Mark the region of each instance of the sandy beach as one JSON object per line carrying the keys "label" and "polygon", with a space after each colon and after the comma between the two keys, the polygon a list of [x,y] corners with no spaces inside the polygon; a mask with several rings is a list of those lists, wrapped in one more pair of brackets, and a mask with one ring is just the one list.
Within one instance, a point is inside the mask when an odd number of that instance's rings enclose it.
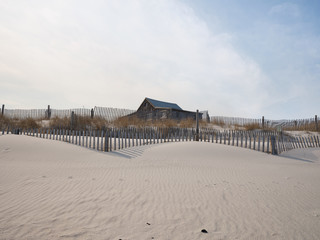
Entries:
{"label": "sandy beach", "polygon": [[[320,239],[320,149],[296,149],[277,156],[236,147],[202,142],[182,142],[134,147],[111,153],[103,153],[62,142],[25,136],[3,135],[0,139],[0,239],[114,239],[118,240],[143,239]],[[204,228],[208,233],[203,233]]]}

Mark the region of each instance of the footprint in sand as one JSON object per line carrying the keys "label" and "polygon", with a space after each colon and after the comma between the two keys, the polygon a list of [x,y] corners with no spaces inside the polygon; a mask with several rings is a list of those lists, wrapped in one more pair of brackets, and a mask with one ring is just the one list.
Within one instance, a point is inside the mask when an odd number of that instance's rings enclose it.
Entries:
{"label": "footprint in sand", "polygon": [[10,150],[10,148],[5,148],[1,151],[4,153],[11,151]]}
{"label": "footprint in sand", "polygon": [[72,179],[74,177],[70,176],[69,175],[68,179]]}
{"label": "footprint in sand", "polygon": [[320,212],[315,211],[315,213],[314,211],[312,215],[315,217],[320,217]]}

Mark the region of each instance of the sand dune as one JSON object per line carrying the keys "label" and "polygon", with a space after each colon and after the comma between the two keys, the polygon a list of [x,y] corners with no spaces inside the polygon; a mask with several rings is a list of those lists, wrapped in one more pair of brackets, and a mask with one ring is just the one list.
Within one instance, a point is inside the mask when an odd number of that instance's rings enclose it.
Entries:
{"label": "sand dune", "polygon": [[[306,150],[295,150],[276,156],[235,147],[209,143],[185,142],[171,143],[131,148],[112,153],[102,153],[62,142],[25,136],[5,135],[0,137],[0,239],[166,239],[320,239],[320,149]],[[208,233],[202,233],[201,229],[206,229]]]}

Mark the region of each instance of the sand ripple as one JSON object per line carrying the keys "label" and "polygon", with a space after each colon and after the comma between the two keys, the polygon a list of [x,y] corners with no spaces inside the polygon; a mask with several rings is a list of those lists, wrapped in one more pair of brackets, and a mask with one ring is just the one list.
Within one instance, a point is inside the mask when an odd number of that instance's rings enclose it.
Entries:
{"label": "sand ripple", "polygon": [[[315,157],[319,152],[312,153],[312,163],[293,158],[272,156],[262,153],[234,147],[208,143],[184,142],[133,148],[119,153],[102,153],[59,142],[20,136],[7,136],[0,138],[0,239],[320,239],[320,189],[318,185],[320,178],[320,159]],[[206,229],[209,233],[202,233],[201,229]]]}

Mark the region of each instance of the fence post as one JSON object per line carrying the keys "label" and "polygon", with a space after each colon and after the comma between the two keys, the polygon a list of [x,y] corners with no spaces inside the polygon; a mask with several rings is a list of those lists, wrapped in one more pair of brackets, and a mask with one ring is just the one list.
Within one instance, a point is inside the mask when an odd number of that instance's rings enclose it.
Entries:
{"label": "fence post", "polygon": [[51,110],[50,105],[48,105],[47,112],[47,116],[46,116],[49,120],[51,117]]}
{"label": "fence post", "polygon": [[81,131],[82,133],[81,132],[82,136],[82,147],[84,147],[85,133],[85,131],[84,130]]}
{"label": "fence post", "polygon": [[272,151],[272,155],[277,155],[276,143],[276,139],[275,136],[271,136],[271,143]]}
{"label": "fence post", "polygon": [[105,147],[105,152],[109,152],[108,146],[109,148],[108,141],[108,130],[106,130],[105,137],[105,145],[104,149]]}
{"label": "fence post", "polygon": [[248,145],[247,144],[247,139],[248,137],[246,133],[245,135],[245,147],[246,149]]}
{"label": "fence post", "polygon": [[270,141],[270,135],[268,135],[267,138],[267,153],[270,153],[270,143],[271,139]]}
{"label": "fence post", "polygon": [[71,143],[71,133],[70,129],[67,130],[68,136],[68,143]]}
{"label": "fence post", "polygon": [[78,145],[78,131],[75,131],[75,145]]}
{"label": "fence post", "polygon": [[71,113],[71,122],[70,126],[71,124],[71,129],[74,129],[75,121],[75,115],[73,110]]}
{"label": "fence post", "polygon": [[281,139],[280,140],[278,136],[278,140],[276,137],[276,144],[277,154],[279,154],[283,151],[280,150],[282,150],[281,145],[282,140]]}
{"label": "fence post", "polygon": [[145,129],[143,129],[142,134],[142,139],[143,141],[142,140],[144,146],[145,144]]}
{"label": "fence post", "polygon": [[128,133],[128,146],[130,149],[131,145],[131,135],[129,131]]}
{"label": "fence post", "polygon": [[88,130],[85,130],[86,138],[86,146],[84,147],[88,148]]}
{"label": "fence post", "polygon": [[93,147],[91,148],[95,149],[95,142],[96,130],[94,130],[93,133]]}
{"label": "fence post", "polygon": [[196,113],[196,141],[199,141],[199,110],[197,110]]}
{"label": "fence post", "polygon": [[110,132],[110,143],[109,150],[111,153],[112,149],[112,139],[113,133],[114,135],[113,128]]}
{"label": "fence post", "polygon": [[101,130],[101,151],[103,151],[103,138],[104,134],[103,130]]}
{"label": "fence post", "polygon": [[4,115],[5,105],[6,104],[2,104],[2,112],[1,110],[2,117]]}
{"label": "fence post", "polygon": [[318,119],[316,114],[315,116],[315,123],[316,131],[320,130],[319,129],[318,126]]}
{"label": "fence post", "polygon": [[[124,130],[122,130],[121,133],[121,149],[125,148],[124,147]],[[140,144],[141,146],[141,143]]]}
{"label": "fence post", "polygon": [[97,151],[99,151],[99,130],[97,130]]}
{"label": "fence post", "polygon": [[235,140],[235,134],[236,133],[232,132],[232,146],[234,146]]}
{"label": "fence post", "polygon": [[[116,143],[116,136],[117,138],[116,134],[116,130],[114,128],[113,133],[114,141],[114,145],[113,149],[116,150],[117,149],[116,146],[117,146]],[[118,149],[121,149],[119,147],[118,145]]]}
{"label": "fence post", "polygon": [[[72,130],[72,142],[70,143],[74,144],[74,130]],[[54,131],[54,130],[53,129],[53,131]]]}
{"label": "fence post", "polygon": [[94,116],[94,109],[92,107],[91,112],[91,117],[93,120]]}

